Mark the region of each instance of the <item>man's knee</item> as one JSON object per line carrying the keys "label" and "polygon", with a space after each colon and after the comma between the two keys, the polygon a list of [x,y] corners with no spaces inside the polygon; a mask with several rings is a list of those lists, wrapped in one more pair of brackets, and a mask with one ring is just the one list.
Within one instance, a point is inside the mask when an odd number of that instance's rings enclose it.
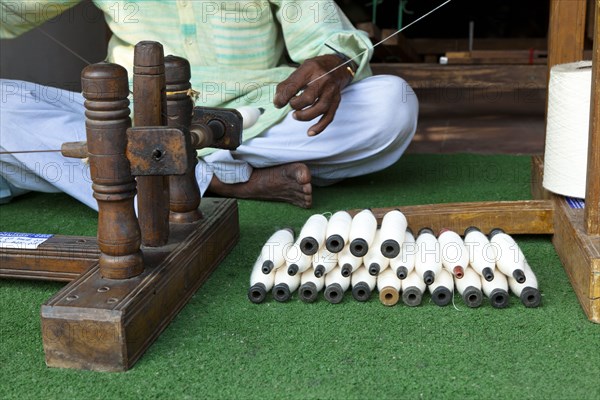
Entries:
{"label": "man's knee", "polygon": [[380,135],[378,139],[383,143],[390,145],[394,143],[400,144],[412,138],[416,129],[418,115],[419,105],[417,97],[415,93],[408,83],[400,77],[388,75],[378,75],[371,78],[373,86],[371,90],[373,124],[376,124],[376,128]]}

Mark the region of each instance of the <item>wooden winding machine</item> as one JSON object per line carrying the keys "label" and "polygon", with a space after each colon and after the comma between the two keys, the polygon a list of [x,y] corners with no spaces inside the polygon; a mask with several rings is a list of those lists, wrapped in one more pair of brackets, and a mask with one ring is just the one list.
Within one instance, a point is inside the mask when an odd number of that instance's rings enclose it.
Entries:
{"label": "wooden winding machine", "polygon": [[[99,209],[97,238],[62,236],[53,236],[34,250],[0,249],[0,277],[70,281],[67,285],[43,305],[41,311],[43,343],[47,366],[110,371],[121,371],[130,368],[159,335],[237,242],[239,235],[237,204],[233,199],[201,199],[195,175],[196,149],[206,147],[234,149],[241,143],[242,117],[236,110],[194,107],[191,91],[189,63],[184,59],[172,56],[164,57],[162,46],[155,42],[140,42],[135,49],[133,85],[134,127],[130,127],[127,71],[119,65],[103,63],[88,66],[82,73],[82,86],[85,99],[87,142],[65,143],[62,147],[63,156],[89,158],[94,193]],[[137,192],[137,217],[134,203]]]}

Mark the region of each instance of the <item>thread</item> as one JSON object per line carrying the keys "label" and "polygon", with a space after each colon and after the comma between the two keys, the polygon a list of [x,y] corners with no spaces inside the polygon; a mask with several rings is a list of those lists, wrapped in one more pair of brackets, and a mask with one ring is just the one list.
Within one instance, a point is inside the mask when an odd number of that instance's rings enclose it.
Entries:
{"label": "thread", "polygon": [[358,257],[354,256],[351,252],[350,245],[346,245],[343,249],[338,255],[338,263],[341,269],[341,273],[345,276],[349,276],[358,268],[359,268],[363,261],[363,257]]}
{"label": "thread", "polygon": [[582,61],[578,62],[557,65],[552,68],[549,83],[546,141],[544,165],[543,187],[552,192],[563,195],[580,198],[585,198],[589,128],[591,85],[591,61]]}
{"label": "thread", "polygon": [[366,266],[360,266],[351,276],[352,295],[355,300],[363,302],[368,300],[370,297],[372,292],[376,285],[377,278],[369,273],[365,267]]}
{"label": "thread", "polygon": [[325,238],[328,222],[326,217],[320,214],[313,214],[305,223],[298,237],[301,251],[308,256],[316,254],[317,252],[325,242]]}
{"label": "thread", "polygon": [[360,258],[366,254],[374,239],[377,226],[377,221],[371,210],[365,209],[358,213],[354,216],[351,224],[349,236],[350,245],[350,249],[353,255]]}
{"label": "thread", "polygon": [[489,240],[478,228],[470,227],[465,232],[464,242],[469,254],[469,259],[471,267],[481,276],[488,281],[493,280],[493,271],[495,268],[495,262],[496,254],[493,247],[490,243]]}
{"label": "thread", "polygon": [[341,251],[348,242],[350,227],[352,222],[352,218],[348,212],[344,211],[338,211],[330,217],[326,231],[326,245],[328,250],[333,253],[337,253]]}
{"label": "thread", "polygon": [[319,278],[329,273],[332,269],[336,267],[338,260],[337,254],[331,252],[324,247],[322,247],[314,257],[312,263],[314,276]]}
{"label": "thread", "polygon": [[379,299],[382,304],[387,306],[391,306],[396,305],[400,298],[401,282],[392,269],[387,269],[377,276],[377,288],[379,292]]}
{"label": "thread", "polygon": [[431,294],[432,299],[435,304],[439,306],[445,306],[451,302],[453,297],[454,289],[454,283],[452,274],[445,269],[442,269],[432,284],[428,285],[428,289]]}
{"label": "thread", "polygon": [[[242,117],[243,125],[243,129],[247,129],[253,126],[264,112],[263,108],[252,107],[248,106],[243,106],[236,109]],[[194,99],[197,99],[199,92],[194,92]]]}
{"label": "thread", "polygon": [[490,234],[490,243],[494,245],[494,249],[496,253],[496,266],[499,271],[505,275],[514,277],[519,283],[523,283],[527,280],[524,274],[524,269],[525,257],[518,245],[511,236],[499,229],[495,229]]}
{"label": "thread", "polygon": [[414,270],[416,254],[416,245],[414,236],[410,230],[406,230],[403,243],[402,244],[400,252],[394,259],[390,260],[390,267],[395,271],[398,278],[401,279],[405,279],[408,275],[408,274]]}
{"label": "thread", "polygon": [[363,262],[365,266],[371,275],[376,276],[382,271],[386,269],[389,265],[390,260],[382,254],[382,244],[381,230],[377,230],[373,241],[368,251],[363,258]]}
{"label": "thread", "polygon": [[265,300],[267,292],[271,290],[274,284],[274,279],[275,271],[273,270],[266,274],[263,273],[262,268],[264,260],[260,254],[253,266],[250,278],[250,287],[248,293],[248,299],[254,303],[260,303]]}
{"label": "thread", "polygon": [[269,274],[274,269],[278,269],[285,264],[285,256],[288,249],[294,242],[293,231],[290,229],[286,228],[277,231],[271,235],[267,241],[263,246],[261,250],[261,256],[263,260],[262,273]]}
{"label": "thread", "polygon": [[519,283],[511,276],[507,277],[509,286],[511,291],[520,298],[521,301],[527,308],[538,307],[541,301],[541,296],[538,287],[537,277],[525,259],[525,267],[524,271],[526,278],[526,283]]}
{"label": "thread", "polygon": [[342,276],[340,267],[336,267],[329,273],[325,277],[325,289],[324,296],[327,301],[333,304],[339,304],[343,299],[345,291],[349,288],[351,278]]}
{"label": "thread", "polygon": [[288,274],[286,270],[281,268],[275,272],[274,283],[273,287],[272,292],[273,299],[280,302],[284,302],[289,300],[294,292],[297,290],[300,285],[300,274],[296,274],[293,276]]}
{"label": "thread", "polygon": [[442,269],[442,265],[440,247],[436,237],[435,237],[430,229],[422,228],[416,240],[417,252],[415,260],[415,271],[423,280],[425,284],[431,284],[435,281],[435,277]]}
{"label": "thread", "polygon": [[508,286],[508,282],[506,277],[503,273],[498,270],[494,270],[494,277],[489,283],[486,279],[481,279],[482,288],[483,292],[489,299],[492,307],[497,308],[504,308],[508,306],[509,302]]}
{"label": "thread", "polygon": [[459,279],[463,277],[464,269],[469,265],[469,253],[461,237],[456,232],[449,230],[444,230],[439,234],[438,239],[440,246],[443,267],[455,277]]}
{"label": "thread", "polygon": [[392,210],[385,214],[382,221],[380,231],[381,243],[380,250],[383,255],[388,258],[395,258],[399,253],[404,240],[405,232],[408,226],[406,217],[398,210]]}
{"label": "thread", "polygon": [[408,306],[414,307],[420,305],[422,301],[423,294],[426,289],[426,285],[423,280],[421,276],[414,270],[407,276],[407,278],[401,281],[402,299],[404,303]]}
{"label": "thread", "polygon": [[301,285],[298,290],[298,295],[301,301],[309,303],[316,301],[318,297],[318,293],[323,289],[324,285],[324,277],[316,277],[312,270],[306,270],[301,276]]}
{"label": "thread", "polygon": [[300,238],[298,238],[292,245],[288,247],[285,256],[285,267],[281,268],[286,270],[289,275],[293,276],[297,274],[300,274],[307,270],[312,264],[312,257],[305,254],[301,251],[299,242]]}
{"label": "thread", "polygon": [[469,307],[474,308],[478,307],[482,304],[483,296],[481,289],[481,277],[470,266],[464,270],[463,278],[454,280],[456,289],[462,297],[465,304]]}

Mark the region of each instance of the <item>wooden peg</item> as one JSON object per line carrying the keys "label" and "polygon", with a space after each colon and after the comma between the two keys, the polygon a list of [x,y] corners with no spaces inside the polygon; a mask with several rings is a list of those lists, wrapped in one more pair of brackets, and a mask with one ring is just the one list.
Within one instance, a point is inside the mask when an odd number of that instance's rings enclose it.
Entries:
{"label": "wooden peg", "polygon": [[191,75],[189,62],[183,58],[170,55],[165,58],[165,67],[167,106],[167,120],[168,126],[178,128],[184,133],[188,155],[188,168],[185,174],[181,176],[169,176],[170,204],[170,221],[176,223],[189,223],[197,221],[202,217],[198,209],[200,202],[200,193],[195,175],[195,168],[197,164],[196,150],[192,147],[189,129],[193,113],[194,102],[190,95],[191,83],[190,84]]}
{"label": "wooden peg", "polygon": [[101,63],[88,66],[82,72],[82,87],[86,110],[87,147],[89,152],[90,170],[93,183],[94,196],[98,203],[98,243],[101,253],[99,261],[100,272],[103,277],[111,279],[126,279],[140,274],[143,270],[142,254],[140,250],[140,229],[135,215],[134,202],[136,191],[136,183],[130,172],[130,165],[125,155],[126,143],[126,130],[130,127],[127,72],[124,68],[115,64]]}
{"label": "wooden peg", "polygon": [[[134,59],[133,95],[134,103],[134,127],[149,127],[166,125],[166,118],[164,114],[166,110],[164,63],[163,46],[159,42],[143,41],[135,45]],[[168,241],[169,229],[169,192],[167,176],[138,176],[137,180],[138,184],[138,215],[143,245],[150,247],[157,247],[165,245]]]}
{"label": "wooden peg", "polygon": [[87,158],[88,156],[87,142],[82,141],[80,142],[66,142],[61,145],[61,153],[64,157],[73,158],[81,158],[79,159]]}

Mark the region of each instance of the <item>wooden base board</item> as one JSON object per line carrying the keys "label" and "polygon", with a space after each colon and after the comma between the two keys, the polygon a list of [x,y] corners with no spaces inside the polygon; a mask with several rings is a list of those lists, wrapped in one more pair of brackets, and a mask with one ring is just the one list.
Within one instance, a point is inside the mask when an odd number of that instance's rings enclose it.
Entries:
{"label": "wooden base board", "polygon": [[145,270],[140,276],[125,280],[111,280],[101,277],[97,263],[60,291],[43,305],[41,310],[43,343],[47,366],[103,371],[123,371],[131,368],[165,328],[238,241],[239,231],[237,204],[233,199],[203,199],[201,209],[205,219],[194,224],[171,225],[170,243],[163,247],[151,249],[143,248]]}
{"label": "wooden base board", "polygon": [[543,161],[540,155],[532,158],[532,192],[533,196],[551,197],[554,204],[554,230],[553,243],[584,311],[588,318],[595,323],[600,323],[600,236],[590,236],[585,233],[584,224],[584,209],[572,209],[564,197],[552,194],[542,188],[543,166]]}
{"label": "wooden base board", "polygon": [[0,248],[0,278],[8,278],[42,280],[63,281],[68,282],[74,280],[96,263],[100,255],[96,238],[79,236],[61,236],[57,235],[50,238],[35,249]]}

